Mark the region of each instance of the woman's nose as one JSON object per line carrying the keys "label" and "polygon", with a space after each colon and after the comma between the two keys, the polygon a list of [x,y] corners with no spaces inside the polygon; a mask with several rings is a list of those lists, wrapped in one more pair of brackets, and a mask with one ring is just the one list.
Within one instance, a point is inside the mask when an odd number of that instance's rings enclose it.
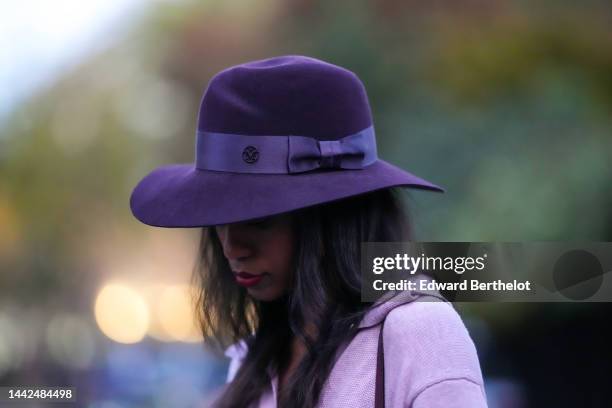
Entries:
{"label": "woman's nose", "polygon": [[217,233],[222,246],[224,254],[228,260],[243,260],[252,255],[253,251],[252,247],[249,243],[248,238],[238,225],[225,225],[217,227]]}

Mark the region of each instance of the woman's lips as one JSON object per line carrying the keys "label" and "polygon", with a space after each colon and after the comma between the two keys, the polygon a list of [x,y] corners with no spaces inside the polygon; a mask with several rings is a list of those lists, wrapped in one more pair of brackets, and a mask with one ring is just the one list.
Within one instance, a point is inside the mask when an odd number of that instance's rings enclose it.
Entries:
{"label": "woman's lips", "polygon": [[236,272],[235,275],[236,282],[240,285],[246,287],[250,287],[258,284],[263,278],[265,274],[260,274],[258,275],[245,272]]}

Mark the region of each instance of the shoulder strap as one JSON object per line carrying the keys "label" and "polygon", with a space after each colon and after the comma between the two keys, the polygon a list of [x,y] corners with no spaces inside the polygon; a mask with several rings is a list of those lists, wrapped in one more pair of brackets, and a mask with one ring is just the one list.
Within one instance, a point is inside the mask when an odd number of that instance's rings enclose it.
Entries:
{"label": "shoulder strap", "polygon": [[448,299],[447,299],[438,292],[431,292],[419,291],[415,290],[410,292],[414,295],[418,295],[418,298],[427,297],[433,297],[438,299],[441,301],[445,302],[450,303]]}
{"label": "shoulder strap", "polygon": [[383,334],[384,324],[386,319],[385,317],[380,325],[380,329],[378,341],[377,360],[376,370],[375,393],[375,408],[384,408],[385,404],[384,379],[384,353],[383,338]]}
{"label": "shoulder strap", "polygon": [[[375,390],[375,408],[384,408],[385,404],[384,377],[384,355],[383,334],[384,324],[386,320],[386,315],[380,324],[380,328],[378,342],[376,371]],[[441,295],[436,293],[418,292],[414,292],[424,297],[428,296],[437,298],[442,301],[449,302]]]}

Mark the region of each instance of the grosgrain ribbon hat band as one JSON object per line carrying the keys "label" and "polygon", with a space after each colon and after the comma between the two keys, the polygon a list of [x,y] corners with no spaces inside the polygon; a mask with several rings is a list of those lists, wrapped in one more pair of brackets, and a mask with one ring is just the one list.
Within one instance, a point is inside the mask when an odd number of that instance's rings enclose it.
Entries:
{"label": "grosgrain ribbon hat band", "polygon": [[321,168],[344,169],[356,170],[361,169],[373,163],[378,159],[377,154],[374,128],[371,126],[358,132],[336,140],[319,140],[315,138],[295,135],[279,136],[233,134],[198,131],[196,135],[196,150],[195,165],[196,169],[238,173],[281,174],[301,173]]}

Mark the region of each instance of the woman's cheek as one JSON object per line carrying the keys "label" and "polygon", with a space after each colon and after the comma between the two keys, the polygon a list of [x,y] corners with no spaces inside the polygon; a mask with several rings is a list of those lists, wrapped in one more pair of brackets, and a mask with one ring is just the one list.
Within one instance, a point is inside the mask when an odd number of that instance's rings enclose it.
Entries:
{"label": "woman's cheek", "polygon": [[271,289],[275,291],[279,296],[286,291],[288,287],[291,280],[291,257],[279,256],[280,247],[276,249],[276,257],[275,261],[271,266],[268,272],[270,273],[270,283]]}

